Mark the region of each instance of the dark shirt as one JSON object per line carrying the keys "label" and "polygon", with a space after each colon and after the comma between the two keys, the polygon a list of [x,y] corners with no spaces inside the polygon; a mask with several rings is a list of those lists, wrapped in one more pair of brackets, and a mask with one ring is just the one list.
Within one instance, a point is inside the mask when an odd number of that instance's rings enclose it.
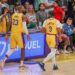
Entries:
{"label": "dark shirt", "polygon": [[43,22],[42,23],[47,19],[47,13],[44,11],[39,10],[36,15],[37,21],[39,26],[39,22]]}

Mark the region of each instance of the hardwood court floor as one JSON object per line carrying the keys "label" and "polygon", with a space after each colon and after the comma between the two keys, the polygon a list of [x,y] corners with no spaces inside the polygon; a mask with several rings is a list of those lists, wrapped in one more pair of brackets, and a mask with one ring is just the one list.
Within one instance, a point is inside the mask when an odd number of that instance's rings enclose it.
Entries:
{"label": "hardwood court floor", "polygon": [[18,66],[20,65],[15,65],[5,66],[5,69],[4,70],[0,72],[0,75],[75,75],[75,62],[73,59],[73,61],[59,62],[57,63],[59,67],[59,70],[55,71],[52,70],[52,64],[50,63],[51,64],[46,64],[45,69],[46,67],[46,72],[42,72],[41,68],[36,64],[37,65],[29,65],[29,67],[30,67],[28,71],[24,72],[19,72],[18,70]]}
{"label": "hardwood court floor", "polygon": [[57,63],[59,68],[57,71],[53,71],[52,68],[52,64],[46,64],[46,72],[43,72],[42,75],[75,75],[75,61],[67,61],[63,62],[59,62]]}
{"label": "hardwood court floor", "polygon": [[[42,72],[41,68],[39,66],[38,64],[35,64],[35,65],[27,65],[30,67],[29,70],[25,72],[20,72],[18,71],[18,67],[19,65],[18,64],[13,65],[14,63],[11,64],[9,63],[9,64],[6,64],[5,69],[3,71],[0,71],[0,75],[75,75],[75,52],[69,54],[61,54],[56,56],[56,61],[57,61],[57,64],[59,68],[57,71],[54,71],[52,70],[52,64],[51,61],[49,61],[46,63],[45,68],[46,68],[46,71],[45,72]],[[32,61],[42,61],[43,59],[37,59]],[[10,64],[10,65],[9,64]]]}

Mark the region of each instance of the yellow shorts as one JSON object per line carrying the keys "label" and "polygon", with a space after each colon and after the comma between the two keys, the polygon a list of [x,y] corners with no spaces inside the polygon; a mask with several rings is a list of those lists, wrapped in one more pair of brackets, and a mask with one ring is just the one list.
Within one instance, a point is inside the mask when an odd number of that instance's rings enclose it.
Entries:
{"label": "yellow shorts", "polygon": [[24,48],[25,46],[24,34],[22,33],[13,33],[15,34],[11,34],[10,39],[10,48],[16,48],[18,44],[19,49],[20,48]]}
{"label": "yellow shorts", "polygon": [[46,37],[46,41],[48,45],[49,48],[57,48],[58,44],[58,42],[57,35],[51,35],[47,34]]}
{"label": "yellow shorts", "polygon": [[0,32],[2,32],[2,26],[0,24]]}

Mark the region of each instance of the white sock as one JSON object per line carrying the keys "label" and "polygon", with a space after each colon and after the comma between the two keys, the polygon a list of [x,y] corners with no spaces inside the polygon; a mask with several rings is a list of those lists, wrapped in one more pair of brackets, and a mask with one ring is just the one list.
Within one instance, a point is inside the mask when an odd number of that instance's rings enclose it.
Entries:
{"label": "white sock", "polygon": [[[10,49],[6,54],[8,57],[13,53],[15,49]],[[5,62],[7,59],[7,57],[5,57],[4,60]]]}
{"label": "white sock", "polygon": [[53,65],[56,65],[55,54],[54,57],[52,59]]}
{"label": "white sock", "polygon": [[56,52],[56,49],[52,48],[51,47],[51,51],[48,55],[44,60],[43,63],[45,63],[54,57]]}
{"label": "white sock", "polygon": [[21,60],[20,65],[23,65],[24,63],[24,61],[22,61]]}
{"label": "white sock", "polygon": [[6,56],[4,59],[4,63],[7,59],[7,58]]}

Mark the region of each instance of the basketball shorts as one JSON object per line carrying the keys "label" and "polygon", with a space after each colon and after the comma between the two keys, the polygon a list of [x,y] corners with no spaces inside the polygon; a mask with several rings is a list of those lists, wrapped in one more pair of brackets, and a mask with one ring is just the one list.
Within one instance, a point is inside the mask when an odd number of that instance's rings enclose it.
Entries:
{"label": "basketball shorts", "polygon": [[10,48],[16,48],[18,44],[19,49],[20,48],[24,48],[25,46],[25,44],[24,33],[13,33],[15,34],[11,34],[10,37]]}
{"label": "basketball shorts", "polygon": [[49,48],[57,48],[58,44],[58,40],[57,35],[53,35],[49,34],[51,35],[47,34],[46,37],[46,41],[48,45]]}

